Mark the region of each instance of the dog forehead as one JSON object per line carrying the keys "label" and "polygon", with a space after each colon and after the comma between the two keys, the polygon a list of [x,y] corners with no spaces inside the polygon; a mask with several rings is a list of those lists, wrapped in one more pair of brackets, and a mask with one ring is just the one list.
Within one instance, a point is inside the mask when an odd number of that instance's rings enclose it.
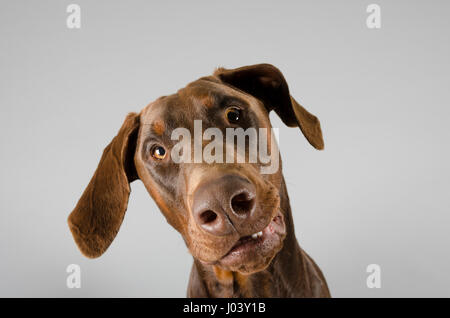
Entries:
{"label": "dog forehead", "polygon": [[163,122],[168,129],[170,126],[177,127],[189,127],[195,115],[201,119],[202,115],[206,109],[212,108],[223,96],[232,96],[248,100],[246,94],[224,84],[214,77],[204,77],[190,83],[185,87],[180,89],[174,94],[167,96],[162,96],[144,108],[141,113],[141,125],[156,126],[160,127]]}
{"label": "dog forehead", "polygon": [[186,99],[197,99],[201,101],[210,97],[210,98],[219,97],[223,95],[232,95],[236,94],[236,90],[232,89],[228,86],[223,83],[215,77],[204,77],[190,83],[183,88],[178,91],[177,93],[181,98]]}

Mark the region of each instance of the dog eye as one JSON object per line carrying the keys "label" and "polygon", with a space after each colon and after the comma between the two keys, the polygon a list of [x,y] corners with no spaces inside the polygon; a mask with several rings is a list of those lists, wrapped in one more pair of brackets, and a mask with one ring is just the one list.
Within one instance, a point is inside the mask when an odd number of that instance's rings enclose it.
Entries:
{"label": "dog eye", "polygon": [[152,157],[158,160],[163,160],[165,158],[166,154],[166,150],[161,146],[154,146],[151,151]]}
{"label": "dog eye", "polygon": [[235,107],[231,107],[226,110],[226,116],[229,122],[231,123],[235,123],[239,122],[241,116],[241,112],[239,108]]}

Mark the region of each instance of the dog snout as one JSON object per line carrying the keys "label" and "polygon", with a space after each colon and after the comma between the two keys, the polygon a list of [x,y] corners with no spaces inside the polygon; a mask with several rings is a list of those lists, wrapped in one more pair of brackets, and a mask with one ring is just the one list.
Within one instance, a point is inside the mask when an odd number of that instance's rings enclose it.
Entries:
{"label": "dog snout", "polygon": [[234,230],[238,231],[254,212],[256,203],[256,190],[254,185],[248,180],[242,177],[234,175],[228,175],[210,180],[200,185],[194,193],[193,204],[192,209],[194,218],[198,225],[205,231],[217,236],[223,236],[229,234]]}

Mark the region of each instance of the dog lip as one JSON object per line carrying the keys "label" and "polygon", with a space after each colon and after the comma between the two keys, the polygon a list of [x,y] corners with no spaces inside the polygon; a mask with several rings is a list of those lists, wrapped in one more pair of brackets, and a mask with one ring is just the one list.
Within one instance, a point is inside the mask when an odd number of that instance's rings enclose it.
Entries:
{"label": "dog lip", "polygon": [[[245,245],[250,245],[250,247],[256,247],[264,242],[267,237],[271,235],[276,234],[284,235],[285,233],[284,222],[282,214],[279,210],[278,212],[262,230],[251,235],[243,236],[238,239],[230,249],[224,256],[219,259],[221,260],[226,259],[231,253],[235,252],[241,248],[245,248]],[[283,230],[279,231],[275,230],[275,225],[279,225],[280,223],[283,224]]]}
{"label": "dog lip", "polygon": [[[220,265],[225,262],[226,263],[234,263],[240,259],[246,251],[246,247],[249,247],[254,249],[265,245],[265,239],[273,239],[276,234],[282,241],[286,233],[286,230],[284,222],[284,216],[279,209],[277,213],[271,220],[261,231],[251,234],[263,233],[256,239],[252,239],[251,235],[243,236],[236,240],[230,249],[224,254],[220,257],[215,260],[205,261],[207,260],[198,259],[202,264],[207,265]],[[252,246],[242,246],[243,251],[239,251],[239,245],[244,245],[246,244],[241,244],[244,238],[246,239],[247,243]],[[237,258],[234,254],[241,254]],[[272,228],[269,232],[269,228],[272,224]]]}

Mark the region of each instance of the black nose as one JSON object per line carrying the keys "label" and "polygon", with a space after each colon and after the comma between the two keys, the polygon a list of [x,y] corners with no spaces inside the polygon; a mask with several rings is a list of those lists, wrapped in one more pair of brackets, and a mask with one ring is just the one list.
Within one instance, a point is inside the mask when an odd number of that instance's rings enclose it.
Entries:
{"label": "black nose", "polygon": [[245,178],[235,175],[226,175],[219,178],[213,179],[201,184],[194,193],[194,196],[192,209],[195,220],[201,228],[210,233],[219,236],[228,235],[233,229],[233,227],[238,228],[252,215],[255,209],[256,194],[254,185]]}

